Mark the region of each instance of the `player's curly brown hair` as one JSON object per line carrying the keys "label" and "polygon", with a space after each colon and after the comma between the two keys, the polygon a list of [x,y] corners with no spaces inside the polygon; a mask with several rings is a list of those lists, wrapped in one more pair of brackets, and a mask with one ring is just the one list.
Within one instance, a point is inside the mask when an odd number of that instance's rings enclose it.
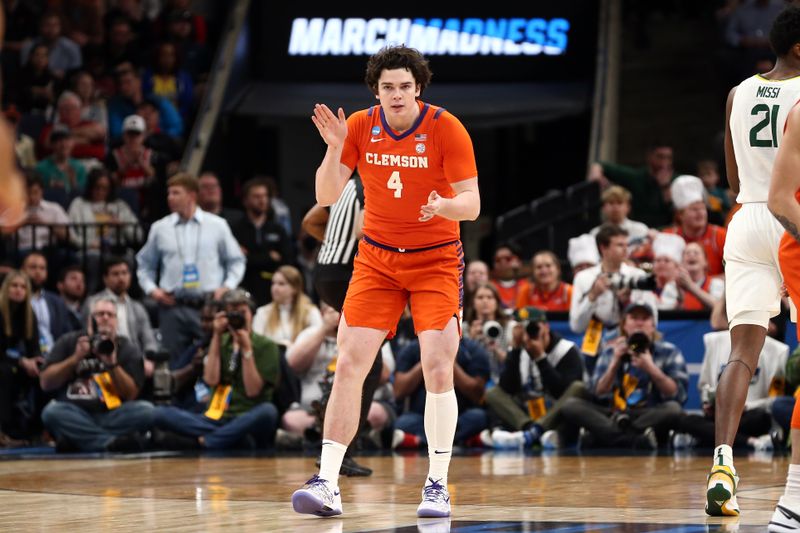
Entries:
{"label": "player's curly brown hair", "polygon": [[378,81],[383,70],[405,69],[411,72],[420,90],[420,95],[430,83],[432,73],[428,61],[418,50],[402,45],[384,47],[368,59],[366,71],[365,81],[370,90],[377,95],[378,91]]}

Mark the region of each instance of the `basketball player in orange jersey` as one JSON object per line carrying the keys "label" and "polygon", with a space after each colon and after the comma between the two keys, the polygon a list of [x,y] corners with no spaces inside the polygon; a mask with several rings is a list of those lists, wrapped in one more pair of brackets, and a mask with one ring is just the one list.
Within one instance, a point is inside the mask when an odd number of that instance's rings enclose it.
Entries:
{"label": "basketball player in orange jersey", "polygon": [[[785,284],[793,304],[797,306],[800,302],[800,202],[800,137],[800,107],[795,99],[795,104],[789,113],[783,129],[783,134],[774,163],[769,191],[768,208],[786,230],[781,239],[779,250],[779,261]],[[796,401],[791,422],[792,452],[784,495],[780,498],[768,527],[770,533],[800,532],[800,401]],[[790,69],[785,76],[800,76],[800,9],[795,8],[792,23],[791,47],[785,61]],[[800,335],[800,324],[798,324],[798,335]]]}
{"label": "basketball player in orange jersey", "polygon": [[312,119],[328,148],[316,175],[316,199],[324,207],[335,202],[356,166],[362,178],[365,197],[364,238],[360,242],[338,332],[338,358],[336,374],[325,420],[320,471],[291,497],[296,512],[329,517],[343,513],[337,479],[346,447],[356,432],[363,381],[383,340],[392,333],[409,299],[421,349],[421,368],[411,370],[426,386],[425,428],[430,465],[417,514],[421,517],[443,517],[451,515],[447,477],[458,413],[453,376],[459,339],[462,292],[463,253],[459,239],[459,220],[474,220],[481,210],[476,165],[471,140],[463,125],[446,110],[417,100],[432,78],[426,59],[416,50],[403,46],[390,46],[379,51],[368,60],[365,82],[381,103],[347,117],[340,107],[336,115],[325,105],[316,104]]}

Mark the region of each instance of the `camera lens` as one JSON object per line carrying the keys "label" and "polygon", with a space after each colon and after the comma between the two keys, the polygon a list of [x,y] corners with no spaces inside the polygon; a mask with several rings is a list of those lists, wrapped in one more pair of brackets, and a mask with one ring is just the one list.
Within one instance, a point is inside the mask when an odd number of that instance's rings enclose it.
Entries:
{"label": "camera lens", "polygon": [[530,338],[534,339],[538,338],[540,330],[540,323],[537,321],[531,321],[526,324],[525,329],[527,334]]}

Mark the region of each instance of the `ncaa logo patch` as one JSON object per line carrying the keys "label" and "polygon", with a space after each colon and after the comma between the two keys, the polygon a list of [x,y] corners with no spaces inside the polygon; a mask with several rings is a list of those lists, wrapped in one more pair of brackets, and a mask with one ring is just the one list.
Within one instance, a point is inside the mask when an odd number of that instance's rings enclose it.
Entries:
{"label": "ncaa logo patch", "polygon": [[371,135],[374,136],[379,135],[381,130],[379,126],[374,126],[371,131]]}
{"label": "ncaa logo patch", "polygon": [[426,148],[424,144],[420,143],[419,143],[417,144],[416,145],[416,151],[418,154],[422,154],[425,152]]}

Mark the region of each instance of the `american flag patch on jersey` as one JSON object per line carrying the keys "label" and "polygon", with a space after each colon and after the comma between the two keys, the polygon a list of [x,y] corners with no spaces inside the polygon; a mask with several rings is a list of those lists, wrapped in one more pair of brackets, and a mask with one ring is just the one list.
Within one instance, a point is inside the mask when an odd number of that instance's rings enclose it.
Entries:
{"label": "american flag patch on jersey", "polygon": [[427,134],[421,133],[423,134],[418,134],[415,134],[415,141],[419,141],[418,142],[427,140]]}

